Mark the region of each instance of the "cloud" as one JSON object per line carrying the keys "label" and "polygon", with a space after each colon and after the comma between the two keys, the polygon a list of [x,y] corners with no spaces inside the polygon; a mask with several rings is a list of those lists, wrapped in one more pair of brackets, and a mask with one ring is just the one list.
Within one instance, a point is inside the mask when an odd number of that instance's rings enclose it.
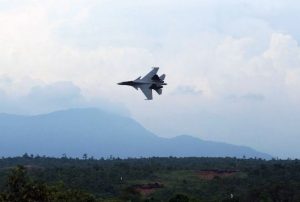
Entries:
{"label": "cloud", "polygon": [[[1,95],[1,103],[0,108],[2,112],[22,114],[23,113],[31,114],[48,112],[61,109],[79,106],[83,105],[86,102],[84,98],[81,94],[81,90],[71,82],[66,82],[66,81],[47,84],[34,85],[28,89],[27,93],[11,94],[5,92],[9,89],[13,89],[22,84],[19,83],[8,77],[6,78],[8,85],[2,85],[0,89]],[[28,85],[27,80],[20,83],[24,83]]]}
{"label": "cloud", "polygon": [[64,108],[74,107],[82,105],[85,101],[83,96],[81,95],[81,91],[79,87],[75,86],[72,82],[68,82],[64,81],[65,82],[57,82],[46,85],[40,86],[36,86],[32,87],[29,93],[23,98],[26,104],[31,104],[30,108],[37,108],[36,110],[40,111],[55,110],[59,109]]}
{"label": "cloud", "polygon": [[260,94],[256,94],[251,93],[247,94],[246,94],[240,97],[243,99],[253,101],[262,101],[266,98],[262,95]]}
{"label": "cloud", "polygon": [[202,91],[197,89],[195,88],[197,87],[186,85],[181,85],[177,87],[173,93],[174,95],[178,94],[183,95],[201,95],[202,93]]}
{"label": "cloud", "polygon": [[9,76],[4,75],[0,76],[0,84],[1,86],[6,85],[8,85],[12,83],[12,80],[8,77]]}
{"label": "cloud", "polygon": [[75,86],[72,82],[62,81],[64,82],[57,82],[43,86],[37,86],[33,87],[27,96],[38,102],[44,102],[53,103],[54,101],[54,104],[58,103],[58,104],[66,102],[74,101],[82,99],[81,91],[79,87]]}
{"label": "cloud", "polygon": [[[300,33],[294,23],[300,16],[300,4],[294,1],[266,0],[261,1],[211,0],[200,1],[190,0],[183,2],[179,0],[156,1],[86,1],[82,0],[50,1],[34,1],[28,0],[21,3],[14,1],[5,1],[0,9],[0,82],[1,96],[0,111],[23,113],[38,113],[67,107],[100,106],[130,114],[149,129],[161,135],[172,136],[182,133],[189,133],[210,139],[248,145],[267,152],[279,153],[275,148],[292,144],[294,139],[286,138],[285,128],[291,123],[299,120],[299,115],[293,114],[294,120],[289,120],[288,114],[299,110],[300,93],[298,89],[300,84],[300,49],[299,45]],[[168,86],[164,89],[163,95],[151,102],[144,102],[143,96],[132,89],[119,88],[116,83],[125,80],[133,79],[147,73],[151,66],[160,66],[162,73],[166,73]],[[300,155],[297,147],[286,148],[286,154]],[[300,128],[293,124],[293,130],[289,131],[289,137],[295,137]],[[236,102],[226,102],[223,97],[233,96]],[[281,123],[275,118],[285,114]],[[260,143],[273,142],[271,146]],[[174,100],[174,92],[178,93]]]}
{"label": "cloud", "polygon": [[[115,102],[110,102],[103,98],[96,96],[92,98],[88,98],[83,95],[80,88],[69,81],[58,81],[60,82],[48,83],[44,83],[37,85],[32,86],[27,93],[23,94],[13,95],[7,94],[4,90],[0,88],[0,98],[1,102],[0,107],[0,111],[2,112],[18,114],[38,114],[51,112],[53,111],[71,108],[94,107],[99,108],[103,110],[129,116],[128,110],[122,104]],[[17,83],[9,78],[7,79],[11,85]],[[5,86],[13,90],[14,86]]]}
{"label": "cloud", "polygon": [[245,101],[256,102],[260,102],[265,100],[265,96],[261,94],[249,93],[242,95],[229,95],[225,98],[228,100],[236,102],[239,101]]}

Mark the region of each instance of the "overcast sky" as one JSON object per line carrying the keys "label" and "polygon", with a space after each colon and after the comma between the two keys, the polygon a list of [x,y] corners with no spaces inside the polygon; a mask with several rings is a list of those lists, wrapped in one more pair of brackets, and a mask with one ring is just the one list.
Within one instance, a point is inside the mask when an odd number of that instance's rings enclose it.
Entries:
{"label": "overcast sky", "polygon": [[[189,134],[203,139],[220,141],[249,146],[261,151],[267,152],[274,156],[300,158],[300,49],[299,45],[300,35],[299,21],[300,17],[300,2],[296,0],[147,0],[101,0],[50,0],[46,1],[34,0],[0,0],[0,112],[24,114],[35,114],[73,107],[98,107],[132,117],[148,129],[160,136],[171,137],[182,134]],[[154,101],[145,101],[143,95],[132,88],[116,85],[117,82],[134,79],[147,73],[154,66],[159,66],[161,74],[165,72],[167,85],[162,96],[154,96]]]}

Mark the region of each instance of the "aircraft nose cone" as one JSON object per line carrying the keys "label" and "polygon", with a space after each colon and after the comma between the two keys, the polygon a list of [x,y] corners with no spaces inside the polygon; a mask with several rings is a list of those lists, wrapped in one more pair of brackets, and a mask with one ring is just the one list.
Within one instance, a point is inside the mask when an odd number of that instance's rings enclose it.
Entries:
{"label": "aircraft nose cone", "polygon": [[131,81],[124,81],[126,82],[121,82],[117,84],[119,85],[133,85],[133,82]]}

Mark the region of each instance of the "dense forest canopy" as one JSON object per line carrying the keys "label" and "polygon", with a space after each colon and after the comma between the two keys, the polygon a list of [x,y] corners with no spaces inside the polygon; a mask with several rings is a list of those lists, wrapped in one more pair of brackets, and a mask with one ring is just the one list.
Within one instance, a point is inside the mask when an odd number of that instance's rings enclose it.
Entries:
{"label": "dense forest canopy", "polygon": [[178,158],[174,157],[158,158],[140,158],[122,159],[110,157],[106,159],[95,159],[85,154],[81,159],[69,158],[65,155],[60,158],[41,157],[26,154],[21,157],[5,158],[0,159],[0,201],[109,201],[209,201],[300,201],[300,160],[275,160],[224,158]]}

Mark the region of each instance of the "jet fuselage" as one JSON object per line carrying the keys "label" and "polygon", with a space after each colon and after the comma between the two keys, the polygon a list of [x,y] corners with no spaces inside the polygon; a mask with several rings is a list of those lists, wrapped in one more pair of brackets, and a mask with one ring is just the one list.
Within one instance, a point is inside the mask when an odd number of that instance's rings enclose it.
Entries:
{"label": "jet fuselage", "polygon": [[126,85],[131,86],[137,89],[139,86],[144,85],[150,85],[149,89],[158,89],[163,88],[163,85],[167,85],[168,84],[163,81],[150,81],[152,82],[147,81],[143,81],[139,79],[140,80],[128,81],[118,83],[118,85]]}
{"label": "jet fuselage", "polygon": [[155,90],[160,96],[162,93],[162,89],[164,85],[167,85],[164,81],[166,75],[164,74],[159,77],[157,74],[159,68],[158,67],[154,67],[147,75],[142,78],[140,77],[134,80],[130,81],[126,81],[118,83],[118,85],[126,85],[134,87],[136,90],[140,89],[144,94],[147,98],[147,100],[152,100],[152,90]]}

